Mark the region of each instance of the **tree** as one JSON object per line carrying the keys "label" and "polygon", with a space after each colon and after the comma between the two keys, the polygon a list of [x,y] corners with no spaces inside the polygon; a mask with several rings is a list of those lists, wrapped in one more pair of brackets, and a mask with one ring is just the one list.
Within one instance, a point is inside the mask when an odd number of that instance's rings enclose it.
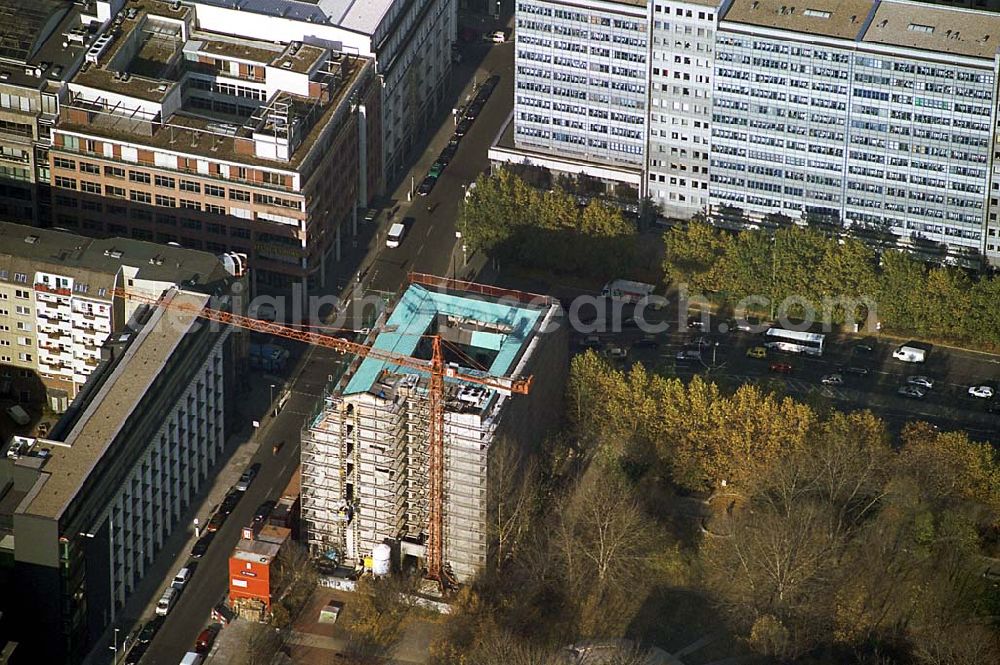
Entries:
{"label": "tree", "polygon": [[665,279],[668,284],[687,285],[692,289],[702,291],[717,291],[711,274],[716,264],[725,253],[729,242],[728,238],[706,223],[691,221],[685,228],[677,227],[672,228],[664,233],[665,255],[663,266]]}
{"label": "tree", "polygon": [[275,578],[274,587],[281,590],[275,603],[284,603],[288,609],[300,608],[315,587],[318,575],[307,550],[301,543],[288,538],[278,553],[275,563]]}
{"label": "tree", "polygon": [[355,600],[350,606],[350,636],[346,650],[348,655],[360,664],[379,663],[389,655],[401,637],[405,624],[415,605],[416,578],[411,577],[388,576],[376,579],[364,578],[359,580]]}
{"label": "tree", "polygon": [[915,260],[906,252],[891,250],[882,252],[881,272],[878,282],[878,318],[887,327],[900,331],[913,331],[921,328],[921,299],[925,298],[926,271],[921,263]]}
{"label": "tree", "polygon": [[270,665],[281,646],[281,640],[279,632],[269,624],[251,623],[247,626],[242,650],[236,655],[236,665]]}
{"label": "tree", "polygon": [[489,529],[493,563],[496,571],[501,570],[509,559],[515,556],[527,530],[531,527],[538,505],[538,469],[535,461],[526,459],[523,451],[517,448],[517,444],[508,439],[499,439],[492,444],[489,451],[489,463],[487,473],[487,501],[489,517]]}

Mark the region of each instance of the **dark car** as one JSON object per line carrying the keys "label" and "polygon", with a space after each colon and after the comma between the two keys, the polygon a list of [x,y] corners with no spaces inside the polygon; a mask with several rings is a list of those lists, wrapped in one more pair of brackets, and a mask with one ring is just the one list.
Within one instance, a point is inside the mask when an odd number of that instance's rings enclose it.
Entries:
{"label": "dark car", "polygon": [[652,334],[647,334],[633,343],[633,348],[659,348],[660,342],[656,335]]}
{"label": "dark car", "polygon": [[791,364],[782,362],[774,362],[769,365],[769,370],[772,372],[789,374],[793,371],[793,367]]}
{"label": "dark car", "polygon": [[432,176],[428,176],[422,181],[417,190],[417,193],[422,196],[425,196],[431,192],[436,184],[437,178]]}
{"label": "dark car", "polygon": [[485,95],[488,97],[494,90],[500,79],[500,75],[493,75],[485,80],[481,85],[478,91],[477,95]]}
{"label": "dark car", "polygon": [[232,513],[244,493],[234,489],[227,493],[219,507],[218,512],[222,513],[227,516]]}
{"label": "dark car", "polygon": [[209,521],[205,528],[207,532],[214,532],[221,528],[227,517],[227,514],[221,511],[216,512]]}
{"label": "dark car", "polygon": [[473,121],[467,118],[463,118],[456,127],[455,131],[455,135],[459,137],[464,137],[472,127]]}
{"label": "dark car", "polygon": [[214,532],[209,532],[200,537],[199,539],[191,549],[190,556],[194,558],[199,558],[205,554],[214,536]]}
{"label": "dark car", "polygon": [[439,156],[438,161],[447,164],[453,159],[457,152],[459,144],[458,141],[452,141],[442,151]]}
{"label": "dark car", "polygon": [[137,665],[148,649],[150,643],[137,643],[131,648],[123,661],[125,665]]}
{"label": "dark car", "polygon": [[464,114],[464,117],[470,120],[475,120],[481,112],[484,106],[484,101],[473,101],[466,110]]}
{"label": "dark car", "polygon": [[838,368],[841,373],[851,374],[857,376],[867,376],[871,371],[866,367],[855,365],[849,365]]}
{"label": "dark car", "polygon": [[270,500],[262,503],[257,509],[253,518],[253,523],[264,522],[271,513],[276,505],[276,501]]}
{"label": "dark car", "polygon": [[219,630],[218,626],[212,625],[204,629],[198,636],[195,643],[195,651],[199,654],[208,654],[211,650]]}
{"label": "dark car", "polygon": [[145,624],[136,637],[136,642],[139,644],[148,644],[156,634],[162,625],[165,619],[164,616],[157,615]]}

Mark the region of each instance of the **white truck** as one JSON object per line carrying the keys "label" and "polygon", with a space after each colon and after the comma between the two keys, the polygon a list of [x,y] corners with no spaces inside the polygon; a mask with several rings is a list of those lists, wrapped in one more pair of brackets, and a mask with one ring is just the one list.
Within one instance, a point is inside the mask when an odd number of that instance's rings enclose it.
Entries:
{"label": "white truck", "polygon": [[913,363],[923,363],[926,359],[926,350],[918,347],[907,345],[902,345],[893,351],[893,358],[904,362]]}
{"label": "white truck", "polygon": [[630,303],[636,303],[653,293],[654,286],[650,284],[634,281],[622,279],[617,279],[606,284],[602,290],[602,296],[615,300],[619,300]]}

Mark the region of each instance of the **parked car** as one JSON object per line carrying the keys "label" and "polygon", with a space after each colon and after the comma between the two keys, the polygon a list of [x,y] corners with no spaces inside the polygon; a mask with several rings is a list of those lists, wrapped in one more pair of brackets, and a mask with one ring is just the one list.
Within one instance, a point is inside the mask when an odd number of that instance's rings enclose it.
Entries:
{"label": "parked car", "polygon": [[607,353],[608,357],[612,359],[623,360],[627,358],[628,352],[628,348],[621,346],[612,346],[607,349]]}
{"label": "parked car", "polygon": [[924,376],[918,375],[916,376],[908,376],[906,380],[906,384],[918,386],[927,390],[933,389],[934,382],[931,378]]}
{"label": "parked car", "polygon": [[439,161],[436,161],[431,167],[428,173],[428,177],[432,177],[436,178],[440,176],[444,169],[445,165]]}
{"label": "parked car", "polygon": [[[138,665],[138,664],[148,649],[149,645],[148,643],[136,643],[128,652],[123,661],[124,665]],[[163,619],[162,616],[157,618]]]}
{"label": "parked car", "polygon": [[259,471],[260,467],[260,463],[254,463],[244,471],[239,480],[234,487],[237,491],[244,492],[247,490]]}
{"label": "parked car", "polygon": [[993,387],[986,385],[977,385],[975,386],[971,386],[968,390],[969,395],[976,398],[987,399],[993,399],[995,392]]}
{"label": "parked car", "polygon": [[843,376],[840,374],[829,374],[821,377],[821,383],[825,385],[830,385],[834,386],[838,385],[842,385],[844,382]]}
{"label": "parked car", "polygon": [[463,118],[456,127],[455,132],[455,136],[460,137],[464,137],[468,132],[471,128],[473,121],[467,118]]}
{"label": "parked car", "polygon": [[262,503],[257,509],[253,518],[253,522],[255,523],[264,522],[276,506],[276,501],[269,500]]}
{"label": "parked car", "polygon": [[766,347],[762,346],[753,346],[755,347],[748,348],[746,353],[747,357],[759,359],[767,359],[767,351]]}
{"label": "parked car", "polygon": [[214,536],[214,532],[210,532],[201,536],[191,549],[190,556],[193,558],[199,558],[205,554]]}
{"label": "parked car", "polygon": [[485,95],[486,97],[490,96],[498,83],[499,83],[500,77],[499,75],[493,75],[488,78],[479,86],[477,95]]}
{"label": "parked car", "polygon": [[633,348],[658,348],[660,343],[660,342],[656,335],[652,334],[647,334],[633,343]]}
{"label": "parked car", "polygon": [[464,113],[464,117],[470,120],[474,120],[477,119],[485,104],[485,101],[478,101],[474,100],[466,109]]}
{"label": "parked car", "polygon": [[491,41],[495,44],[501,44],[506,42],[506,33],[501,30],[490,33],[488,37],[488,41]]}
{"label": "parked car", "polygon": [[391,248],[398,248],[406,232],[406,225],[398,222],[391,225],[386,238],[386,247]]}
{"label": "parked car", "polygon": [[702,317],[698,316],[689,316],[687,320],[687,328],[692,329],[703,330],[705,327],[705,322]]}
{"label": "parked car", "polygon": [[365,223],[369,223],[374,222],[377,217],[380,211],[374,208],[372,208],[367,210],[364,216],[363,220]]}
{"label": "parked car", "polygon": [[157,615],[145,624],[139,632],[136,638],[136,643],[148,644],[156,634],[164,622],[164,616]]}
{"label": "parked car", "polygon": [[858,376],[867,376],[870,372],[869,368],[863,366],[857,365],[846,365],[839,368],[839,371],[842,373],[850,374]]}
{"label": "parked car", "polygon": [[235,489],[231,489],[225,496],[217,511],[222,513],[226,516],[232,513],[239,501],[243,497],[243,493]]}
{"label": "parked car", "polygon": [[769,371],[779,373],[783,373],[787,374],[793,372],[793,367],[791,364],[783,362],[774,362],[769,364]]}
{"label": "parked car", "polygon": [[179,594],[178,590],[171,586],[164,591],[157,603],[155,613],[160,616],[166,616],[175,604]]}
{"label": "parked car", "polygon": [[218,626],[213,624],[205,628],[198,636],[195,643],[195,651],[200,654],[208,654],[211,650],[219,630]]}
{"label": "parked car", "polygon": [[601,340],[598,336],[594,335],[589,335],[582,340],[580,344],[583,349],[593,349],[595,350],[601,348],[602,344]]}
{"label": "parked car", "polygon": [[175,576],[171,584],[171,586],[179,591],[183,590],[190,578],[192,573],[191,569],[187,567],[182,567]]}
{"label": "parked car", "polygon": [[865,340],[853,346],[853,353],[859,353],[870,354],[875,352],[876,346],[874,340]]}
{"label": "parked car", "polygon": [[427,176],[421,183],[417,189],[417,193],[421,196],[425,196],[429,194],[433,189],[436,183],[437,178],[433,176]]}
{"label": "parked car", "polygon": [[763,332],[763,325],[761,320],[756,317],[748,317],[734,320],[731,325],[731,329],[742,332],[747,332],[752,333]]}
{"label": "parked car", "polygon": [[676,360],[680,361],[701,360],[701,351],[697,348],[686,348],[676,353]]}
{"label": "parked car", "polygon": [[926,389],[913,385],[904,385],[899,388],[897,392],[900,396],[916,399],[921,399],[925,397],[926,393]]}
{"label": "parked car", "polygon": [[215,532],[223,525],[228,515],[219,509],[210,519],[205,528],[206,532]]}
{"label": "parked car", "polygon": [[439,156],[437,161],[447,165],[453,159],[457,152],[458,146],[459,145],[457,141],[453,142],[450,142],[442,151]]}

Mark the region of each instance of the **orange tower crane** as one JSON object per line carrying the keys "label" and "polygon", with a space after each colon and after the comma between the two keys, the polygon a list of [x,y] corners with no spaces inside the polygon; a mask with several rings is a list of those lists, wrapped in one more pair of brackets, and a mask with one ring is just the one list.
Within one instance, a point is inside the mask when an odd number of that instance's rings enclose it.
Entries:
{"label": "orange tower crane", "polygon": [[[375,348],[364,344],[317,332],[304,330],[207,307],[199,307],[185,303],[142,295],[118,288],[113,291],[115,296],[248,330],[274,335],[331,349],[343,354],[374,359],[413,369],[428,374],[430,378],[429,395],[430,415],[429,432],[429,494],[430,498],[428,528],[427,577],[443,585],[447,582],[443,559],[444,486],[444,386],[446,378],[517,394],[526,394],[530,391],[533,377],[513,378],[468,374],[446,364],[438,335],[432,335],[432,357],[430,361],[421,360]],[[444,287],[457,288],[482,294],[524,298],[538,298],[534,295],[412,272],[409,278],[411,282]]]}

